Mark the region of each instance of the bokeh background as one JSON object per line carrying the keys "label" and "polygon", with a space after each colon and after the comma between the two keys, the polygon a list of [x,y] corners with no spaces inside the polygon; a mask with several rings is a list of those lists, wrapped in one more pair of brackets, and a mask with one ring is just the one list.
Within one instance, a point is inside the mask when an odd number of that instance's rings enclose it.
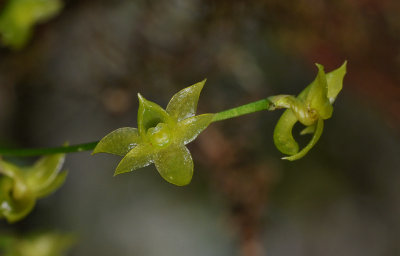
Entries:
{"label": "bokeh background", "polygon": [[[216,112],[276,94],[298,94],[316,75],[315,62],[323,64],[328,72],[348,59],[348,74],[345,78],[344,88],[336,102],[333,117],[326,122],[325,130],[319,142],[304,159],[294,162],[280,161],[281,154],[273,146],[272,132],[281,112],[263,112],[213,124],[190,145],[195,164],[193,183],[185,187],[176,187],[164,181],[153,166],[131,173],[113,177],[113,171],[119,159],[110,155],[90,156],[89,152],[69,154],[65,166],[70,172],[65,185],[50,197],[40,200],[32,213],[24,220],[12,225],[0,222],[1,231],[23,234],[39,230],[52,230],[77,234],[78,242],[68,255],[245,255],[277,255],[306,256],[335,255],[368,256],[400,255],[400,43],[400,2],[395,0],[282,1],[276,0],[245,1],[175,0],[143,1],[68,0],[59,15],[44,24],[36,26],[33,38],[26,47],[18,51],[3,47],[0,51],[0,134],[1,144],[22,147],[58,146],[67,141],[72,144],[95,141],[114,129],[125,126],[136,126],[137,92],[165,107],[174,92],[208,77],[199,102],[199,113]],[[33,159],[8,158],[14,162],[25,163]],[[299,138],[304,144],[310,138]]]}

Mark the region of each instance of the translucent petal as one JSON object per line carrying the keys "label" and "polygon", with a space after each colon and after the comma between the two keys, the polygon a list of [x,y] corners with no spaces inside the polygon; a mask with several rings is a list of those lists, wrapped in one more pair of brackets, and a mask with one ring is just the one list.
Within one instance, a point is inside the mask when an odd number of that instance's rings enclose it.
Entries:
{"label": "translucent petal", "polygon": [[55,180],[61,169],[65,159],[65,154],[56,154],[52,155],[45,156],[41,158],[31,167],[26,168],[26,173],[25,177],[27,185],[29,186],[32,191],[39,191],[46,188]]}
{"label": "translucent petal", "polygon": [[130,172],[143,167],[147,166],[152,163],[154,150],[152,146],[149,144],[139,144],[129,152],[126,155],[120,162],[117,167],[113,176],[123,173]]}
{"label": "translucent petal", "polygon": [[169,114],[173,117],[179,121],[195,115],[197,107],[199,96],[204,85],[207,79],[204,80],[191,86],[181,90],[173,96],[168,105],[166,109]]}
{"label": "translucent petal", "polygon": [[341,67],[326,74],[326,76],[328,87],[328,98],[331,104],[334,102],[337,96],[342,89],[343,85],[343,80],[346,73],[347,60],[342,65]]}
{"label": "translucent petal", "polygon": [[292,161],[297,160],[305,156],[312,147],[316,144],[320,137],[322,133],[324,124],[323,121],[323,119],[319,119],[317,123],[316,129],[314,134],[311,140],[307,145],[307,146],[302,149],[301,151],[296,154],[287,157],[283,157],[282,159]]}
{"label": "translucent petal", "polygon": [[101,153],[108,153],[123,156],[127,154],[130,150],[140,142],[140,138],[137,128],[125,127],[124,128],[120,128],[108,134],[100,140],[100,141],[96,146],[92,154]]}
{"label": "translucent petal", "polygon": [[203,130],[207,128],[210,123],[211,123],[214,116],[214,114],[204,114],[192,117],[191,117],[179,122],[176,131],[176,135],[175,137],[179,138],[179,142],[184,142],[182,143],[187,144],[194,140]]}
{"label": "translucent petal", "polygon": [[154,127],[159,123],[171,123],[171,119],[166,111],[163,109],[157,104],[153,102],[146,100],[142,95],[138,94],[139,101],[138,120],[138,127],[140,136],[145,136],[146,133],[149,128]]}
{"label": "translucent petal", "polygon": [[52,182],[45,187],[43,187],[39,190],[37,190],[35,194],[38,197],[36,198],[41,198],[46,196],[54,192],[55,191],[63,185],[66,179],[68,172],[66,171],[64,171],[60,173],[52,180]]}
{"label": "translucent petal", "polygon": [[183,186],[189,184],[192,178],[193,174],[193,163],[191,155],[188,149],[183,145],[179,145],[175,144],[170,146],[163,150],[159,151],[156,155],[154,159],[155,166],[162,177],[167,181],[175,185],[179,186]]}
{"label": "translucent petal", "polygon": [[287,109],[282,115],[278,121],[277,125],[275,127],[273,137],[275,145],[279,151],[283,153],[288,155],[292,155],[297,153],[299,149],[298,143],[293,139],[292,131],[293,127],[298,120],[296,116],[291,109]]}
{"label": "translucent petal", "polygon": [[324,119],[330,118],[333,112],[333,108],[327,96],[328,88],[327,82],[323,66],[319,64],[316,64],[319,70],[316,78],[309,86],[309,90],[305,98],[305,103],[313,109],[317,110],[320,117]]}

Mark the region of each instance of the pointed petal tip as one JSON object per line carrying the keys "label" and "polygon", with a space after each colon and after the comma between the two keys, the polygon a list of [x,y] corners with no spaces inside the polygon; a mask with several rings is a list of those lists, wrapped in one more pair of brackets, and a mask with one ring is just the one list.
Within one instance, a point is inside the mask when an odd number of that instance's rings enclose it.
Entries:
{"label": "pointed petal tip", "polygon": [[124,170],[126,169],[122,170],[120,170],[119,171],[118,166],[113,175],[113,177],[114,177],[120,174],[129,172],[129,170]]}
{"label": "pointed petal tip", "polygon": [[295,160],[296,159],[292,159],[291,156],[286,156],[288,157],[282,157],[281,160],[283,160],[290,161],[290,162]]}
{"label": "pointed petal tip", "polygon": [[341,66],[340,65],[339,69],[342,68],[345,70],[346,73],[347,69],[347,65],[348,61],[346,59]]}
{"label": "pointed petal tip", "polygon": [[90,154],[92,156],[98,153],[100,153],[100,152],[97,148],[97,144],[96,146]]}
{"label": "pointed petal tip", "polygon": [[324,66],[322,64],[316,63],[315,64],[317,67],[319,71],[324,71]]}
{"label": "pointed petal tip", "polygon": [[200,92],[202,90],[207,80],[207,78],[206,78],[201,81],[195,84],[194,86],[200,87]]}
{"label": "pointed petal tip", "polygon": [[129,172],[132,170],[127,170],[126,168],[121,166],[121,161],[115,170],[114,175],[114,176],[124,173]]}

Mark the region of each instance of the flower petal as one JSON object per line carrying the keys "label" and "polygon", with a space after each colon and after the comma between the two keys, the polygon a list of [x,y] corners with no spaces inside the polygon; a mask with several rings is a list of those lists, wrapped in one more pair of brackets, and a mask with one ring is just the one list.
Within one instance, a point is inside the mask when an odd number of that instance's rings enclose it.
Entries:
{"label": "flower petal", "polygon": [[65,154],[54,154],[52,155],[45,156],[41,158],[31,167],[25,168],[27,171],[25,176],[27,185],[29,186],[29,188],[36,192],[46,188],[55,180],[59,173],[63,165],[65,158]]}
{"label": "flower petal", "polygon": [[169,114],[173,117],[179,121],[195,115],[198,101],[200,93],[207,79],[204,80],[191,86],[181,90],[173,96],[168,105],[166,109]]}
{"label": "flower petal", "polygon": [[279,151],[283,153],[288,155],[292,155],[297,153],[299,149],[298,143],[293,139],[292,131],[293,127],[298,120],[297,117],[291,109],[286,109],[278,121],[277,125],[275,127],[273,137],[275,145]]}
{"label": "flower petal", "polygon": [[176,132],[176,138],[179,138],[179,141],[185,143],[183,144],[187,144],[194,140],[203,130],[207,128],[210,123],[211,123],[214,116],[214,114],[204,114],[196,116],[195,116],[185,119],[182,121],[178,123],[178,126]]}
{"label": "flower petal", "polygon": [[138,120],[138,127],[140,136],[144,136],[146,132],[149,128],[154,127],[159,123],[171,123],[170,118],[167,112],[157,104],[153,102],[146,100],[142,95],[138,94],[139,101]]}
{"label": "flower petal", "polygon": [[342,65],[341,67],[326,74],[326,77],[328,86],[328,90],[327,95],[330,102],[332,104],[335,100],[338,94],[342,89],[343,85],[343,80],[346,73],[347,60]]}
{"label": "flower petal", "polygon": [[135,128],[128,127],[124,127],[113,131],[102,138],[96,146],[92,153],[92,154],[101,153],[108,153],[123,156],[127,154],[130,150],[140,142],[140,138],[138,130]]}
{"label": "flower petal", "polygon": [[319,119],[317,123],[316,129],[314,134],[311,140],[307,145],[307,146],[302,149],[301,151],[296,154],[287,157],[283,157],[282,159],[292,161],[297,160],[305,156],[312,147],[316,144],[320,137],[322,133],[324,124],[323,121],[323,119]]}
{"label": "flower petal", "polygon": [[46,196],[54,192],[55,191],[63,185],[66,179],[68,172],[66,171],[61,171],[52,181],[52,182],[45,187],[43,187],[39,190],[37,190],[35,194],[36,194],[37,198],[41,198]]}
{"label": "flower petal", "polygon": [[183,186],[189,184],[192,178],[193,174],[193,163],[191,155],[188,149],[184,145],[180,145],[174,144],[161,151],[157,153],[154,159],[155,166],[162,177],[167,181],[175,185],[179,186]]}
{"label": "flower petal", "polygon": [[328,92],[328,87],[326,78],[323,66],[319,64],[316,64],[319,70],[316,79],[309,85],[309,89],[305,96],[305,104],[310,106],[313,109],[317,110],[320,117],[324,119],[327,119],[331,117],[333,110],[333,108],[327,96]]}
{"label": "flower petal", "polygon": [[153,159],[153,151],[154,151],[150,144],[139,144],[127,153],[125,157],[121,160],[116,169],[114,175],[115,176],[122,173],[130,172],[143,167],[147,166],[151,164]]}

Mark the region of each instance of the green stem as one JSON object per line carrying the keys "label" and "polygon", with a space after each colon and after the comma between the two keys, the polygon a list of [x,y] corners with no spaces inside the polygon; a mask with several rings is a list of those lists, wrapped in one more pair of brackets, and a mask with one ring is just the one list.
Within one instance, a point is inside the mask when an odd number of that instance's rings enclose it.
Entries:
{"label": "green stem", "polygon": [[69,153],[86,151],[94,149],[98,142],[97,140],[96,142],[92,142],[88,143],[73,145],[69,146],[65,146],[46,148],[35,148],[27,149],[29,148],[18,149],[0,148],[0,155],[5,156],[36,156],[53,154],[60,153]]}
{"label": "green stem", "polygon": [[[0,148],[0,156],[36,156],[53,154],[62,153],[69,153],[86,151],[94,149],[98,142],[99,141],[87,143],[68,146],[64,146],[47,148],[34,148],[28,149],[26,148],[20,149]],[[252,113],[264,110],[268,110],[271,106],[271,102],[267,99],[256,101],[248,104],[216,113],[212,121],[213,122],[225,120]]]}
{"label": "green stem", "polygon": [[264,99],[257,101],[246,104],[241,106],[216,113],[212,121],[213,122],[220,121],[240,116],[260,111],[265,110],[269,110],[271,103],[272,102],[267,99]]}

